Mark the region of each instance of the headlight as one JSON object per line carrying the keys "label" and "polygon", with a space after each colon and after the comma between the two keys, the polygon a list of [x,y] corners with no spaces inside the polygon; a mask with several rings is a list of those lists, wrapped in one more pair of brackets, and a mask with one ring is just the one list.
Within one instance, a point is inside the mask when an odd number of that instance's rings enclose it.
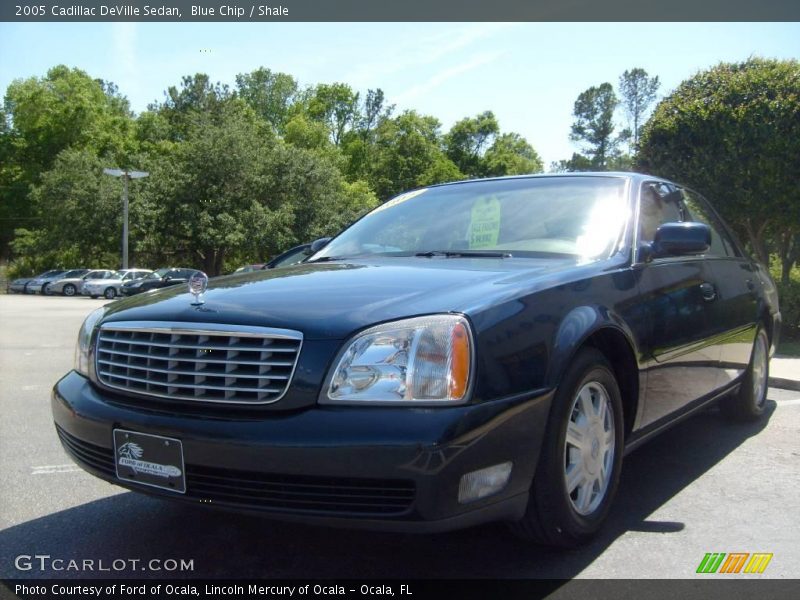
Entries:
{"label": "headlight", "polygon": [[456,315],[437,315],[409,319],[383,324],[369,329],[357,335],[340,355],[332,374],[327,378],[320,403],[362,403],[401,405],[414,404],[457,404],[466,400],[471,377],[473,358],[472,332],[466,319]]}
{"label": "headlight", "polygon": [[89,378],[89,356],[92,339],[92,335],[95,327],[106,311],[106,307],[101,307],[92,312],[85,320],[80,330],[75,352],[75,360],[74,369],[79,373]]}

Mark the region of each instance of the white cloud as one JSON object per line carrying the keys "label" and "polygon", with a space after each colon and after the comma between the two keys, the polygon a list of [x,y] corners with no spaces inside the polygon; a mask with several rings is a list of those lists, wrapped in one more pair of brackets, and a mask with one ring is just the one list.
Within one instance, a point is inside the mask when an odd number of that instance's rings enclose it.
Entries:
{"label": "white cloud", "polygon": [[514,23],[478,23],[454,27],[442,27],[441,31],[420,37],[407,34],[395,42],[384,46],[384,50],[371,61],[359,65],[347,75],[346,80],[356,88],[372,86],[376,79],[384,78],[389,75],[433,65],[451,55],[490,38],[520,24]]}
{"label": "white cloud", "polygon": [[427,93],[449,80],[472,70],[491,63],[499,59],[505,52],[494,52],[484,53],[476,55],[467,61],[447,68],[438,72],[423,82],[415,85],[401,93],[393,97],[392,101],[398,104],[406,104]]}

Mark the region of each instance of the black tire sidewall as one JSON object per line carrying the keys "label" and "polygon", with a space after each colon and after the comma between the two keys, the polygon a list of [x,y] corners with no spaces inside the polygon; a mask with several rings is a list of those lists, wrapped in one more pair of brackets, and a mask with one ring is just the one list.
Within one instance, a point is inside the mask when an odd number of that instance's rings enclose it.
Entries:
{"label": "black tire sidewall", "polygon": [[[759,328],[754,342],[750,361],[740,394],[739,400],[743,405],[743,409],[755,417],[761,416],[764,412],[766,407],[766,396],[768,392],[769,366],[769,340],[764,329]],[[764,395],[763,402],[759,403],[760,398],[756,398],[753,392],[753,367],[755,356],[755,351],[759,338],[763,338],[767,358],[765,366],[767,383],[764,387]]]}
{"label": "black tire sidewall", "polygon": [[[580,543],[598,531],[608,514],[618,485],[622,459],[624,430],[623,426],[621,394],[610,364],[600,352],[593,349],[584,349],[577,356],[565,374],[554,397],[542,453],[533,486],[544,527],[554,527],[550,535],[563,539],[566,546]],[[564,452],[567,424],[575,395],[589,381],[596,381],[603,385],[609,396],[614,414],[615,438],[615,452],[611,477],[605,497],[596,510],[591,515],[582,515],[575,511],[569,499],[564,478]]]}
{"label": "black tire sidewall", "polygon": [[[68,284],[62,289],[62,294],[66,296],[73,296],[75,295],[77,291],[74,285],[70,284]],[[72,290],[72,293],[68,293],[68,290]]]}
{"label": "black tire sidewall", "polygon": [[[103,296],[107,299],[113,299],[115,298],[117,294],[115,289],[110,287],[105,290]],[[109,292],[111,292],[110,296]]]}

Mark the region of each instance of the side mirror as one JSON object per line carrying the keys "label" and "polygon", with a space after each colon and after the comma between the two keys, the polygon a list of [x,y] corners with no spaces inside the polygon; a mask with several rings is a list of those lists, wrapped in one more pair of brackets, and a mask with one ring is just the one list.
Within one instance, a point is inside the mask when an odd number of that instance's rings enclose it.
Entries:
{"label": "side mirror", "polygon": [[711,246],[711,230],[707,224],[696,222],[681,222],[679,223],[666,223],[657,228],[652,246],[653,257],[691,255],[704,254]]}
{"label": "side mirror", "polygon": [[323,237],[325,238],[320,238],[316,240],[311,243],[310,252],[312,254],[316,253],[322,249],[330,242],[332,238],[328,237]]}

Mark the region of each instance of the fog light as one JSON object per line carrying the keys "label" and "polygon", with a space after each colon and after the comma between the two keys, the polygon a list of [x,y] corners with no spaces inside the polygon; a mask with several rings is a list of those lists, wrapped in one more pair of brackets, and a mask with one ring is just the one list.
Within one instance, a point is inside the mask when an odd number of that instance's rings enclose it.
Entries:
{"label": "fog light", "polygon": [[458,502],[462,504],[478,500],[496,493],[503,489],[509,480],[512,468],[512,462],[507,462],[468,473],[463,475],[460,481],[458,497]]}

